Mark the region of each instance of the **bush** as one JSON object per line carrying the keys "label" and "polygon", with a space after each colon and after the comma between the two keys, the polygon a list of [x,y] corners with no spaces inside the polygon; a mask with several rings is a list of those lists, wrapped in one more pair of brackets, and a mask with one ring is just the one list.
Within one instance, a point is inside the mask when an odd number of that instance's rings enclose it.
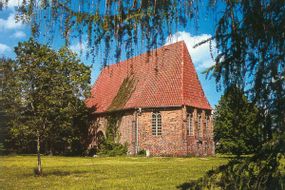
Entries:
{"label": "bush", "polygon": [[127,143],[126,143],[123,145],[119,143],[113,143],[105,141],[106,142],[103,142],[101,146],[99,152],[98,150],[98,155],[109,156],[117,156],[126,155],[128,150],[127,145]]}
{"label": "bush", "polygon": [[141,150],[138,152],[138,156],[146,156],[146,150]]}

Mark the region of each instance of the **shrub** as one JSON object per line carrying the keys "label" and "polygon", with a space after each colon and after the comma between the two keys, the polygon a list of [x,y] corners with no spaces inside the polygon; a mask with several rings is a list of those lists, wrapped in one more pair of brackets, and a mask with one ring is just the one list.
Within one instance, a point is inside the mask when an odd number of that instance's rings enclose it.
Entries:
{"label": "shrub", "polygon": [[99,152],[98,150],[98,155],[111,156],[117,156],[126,155],[127,153],[128,147],[126,142],[124,145],[123,145],[119,143],[115,143],[106,141],[104,142],[103,142],[101,146]]}
{"label": "shrub", "polygon": [[139,156],[146,156],[146,150],[140,150],[138,153]]}

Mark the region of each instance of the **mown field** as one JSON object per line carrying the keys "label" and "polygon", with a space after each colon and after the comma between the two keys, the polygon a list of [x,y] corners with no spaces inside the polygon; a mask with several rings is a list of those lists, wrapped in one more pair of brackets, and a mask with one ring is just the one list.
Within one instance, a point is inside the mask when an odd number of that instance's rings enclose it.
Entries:
{"label": "mown field", "polygon": [[41,177],[35,177],[33,174],[33,169],[36,165],[36,156],[4,156],[0,158],[0,189],[86,189],[133,189],[176,189],[182,184],[198,178],[202,176],[208,170],[216,167],[227,162],[227,158],[218,157],[200,158],[155,158],[133,157],[104,157],[100,158],[82,157],[73,157],[43,156],[43,167],[44,175]]}
{"label": "mown field", "polygon": [[190,180],[199,178],[208,170],[227,162],[226,158],[217,158],[213,157],[207,158],[154,158],[132,157],[105,157],[101,158],[81,157],[57,157],[43,156],[43,167],[44,177],[34,177],[33,173],[33,169],[36,165],[36,156],[8,156],[6,157],[0,157],[0,189],[88,189],[174,189],[178,186]]}

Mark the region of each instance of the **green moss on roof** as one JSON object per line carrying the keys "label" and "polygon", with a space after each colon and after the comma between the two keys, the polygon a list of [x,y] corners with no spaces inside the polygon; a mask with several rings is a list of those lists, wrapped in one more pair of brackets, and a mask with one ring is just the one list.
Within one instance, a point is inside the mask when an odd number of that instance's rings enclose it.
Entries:
{"label": "green moss on roof", "polygon": [[131,96],[135,88],[135,80],[133,76],[134,75],[131,75],[124,79],[119,89],[117,94],[110,105],[107,110],[110,111],[118,110],[123,108]]}

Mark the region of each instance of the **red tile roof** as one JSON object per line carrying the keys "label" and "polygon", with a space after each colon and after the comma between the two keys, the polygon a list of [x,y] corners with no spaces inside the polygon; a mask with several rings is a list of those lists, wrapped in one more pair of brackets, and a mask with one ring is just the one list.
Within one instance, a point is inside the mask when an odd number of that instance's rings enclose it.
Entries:
{"label": "red tile roof", "polygon": [[94,107],[97,113],[110,111],[111,105],[125,79],[131,76],[134,80],[134,87],[130,95],[124,104],[120,106],[117,110],[123,109],[134,108],[180,106],[184,105],[204,109],[212,109],[206,98],[200,83],[186,46],[184,42],[177,42],[177,43],[161,47],[161,48],[151,51],[149,55],[146,53],[116,64],[111,65],[103,69],[91,91],[91,97],[86,100],[87,107]]}

